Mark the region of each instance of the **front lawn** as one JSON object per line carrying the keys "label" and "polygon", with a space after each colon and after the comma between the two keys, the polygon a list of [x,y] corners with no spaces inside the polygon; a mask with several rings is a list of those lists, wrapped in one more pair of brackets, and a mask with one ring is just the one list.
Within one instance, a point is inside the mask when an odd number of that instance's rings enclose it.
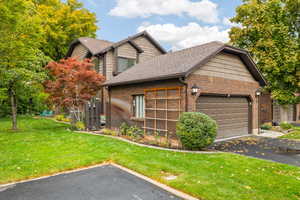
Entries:
{"label": "front lawn", "polygon": [[[50,174],[61,171],[95,164],[107,161],[112,161],[185,192],[202,199],[211,200],[242,200],[250,199],[253,200],[285,200],[300,199],[300,168],[296,167],[227,153],[215,154],[195,154],[172,152],[141,147],[114,139],[98,136],[71,132],[67,130],[68,125],[57,123],[53,121],[45,119],[41,119],[21,118],[20,123],[21,130],[17,132],[13,132],[8,129],[10,124],[7,118],[0,120],[0,183],[5,183]],[[167,174],[172,174],[178,176],[175,180],[168,181],[163,178]]]}
{"label": "front lawn", "polygon": [[293,129],[295,130],[285,135],[281,136],[281,138],[288,139],[296,140],[300,140],[300,127],[296,127]]}

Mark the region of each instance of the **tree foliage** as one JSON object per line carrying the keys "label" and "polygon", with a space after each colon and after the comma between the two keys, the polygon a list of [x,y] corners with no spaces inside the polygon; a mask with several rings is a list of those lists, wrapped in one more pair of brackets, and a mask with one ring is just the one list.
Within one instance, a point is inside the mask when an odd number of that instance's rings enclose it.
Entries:
{"label": "tree foliage", "polygon": [[72,111],[76,113],[80,110],[85,102],[91,100],[92,97],[96,95],[105,80],[105,77],[98,73],[93,69],[93,65],[90,59],[86,59],[83,61],[79,61],[74,58],[69,58],[67,59],[63,59],[58,62],[50,62],[46,67],[52,79],[48,80],[44,83],[45,91],[50,94],[49,98],[50,102],[59,107],[67,108]]}
{"label": "tree foliage", "polygon": [[17,123],[16,119],[17,111],[17,100],[20,96],[20,94],[28,92],[37,86],[45,77],[42,67],[49,59],[39,50],[40,44],[40,40],[42,36],[41,23],[41,19],[36,14],[34,6],[31,2],[20,0],[2,0],[0,3],[0,68],[0,84],[2,100],[8,99],[10,101],[13,124],[13,129],[17,129]]}
{"label": "tree foliage", "polygon": [[232,43],[237,46],[249,50],[257,63],[257,65],[268,81],[268,88],[271,92],[273,98],[277,100],[281,104],[288,104],[300,102],[300,99],[295,94],[300,92],[300,42],[299,38],[300,20],[300,0],[244,0],[244,3],[236,9],[236,16],[231,19],[232,22],[239,23],[242,27],[233,27],[230,32],[230,38]]}
{"label": "tree foliage", "polygon": [[65,57],[69,46],[72,41],[77,38],[85,36],[86,37],[94,37],[97,29],[96,21],[97,22],[95,14],[84,8],[83,9],[83,5],[76,0],[69,0],[65,1],[57,0],[31,0],[36,4],[37,10],[38,15],[43,19],[42,27],[45,35],[42,41],[41,49],[45,55],[49,56],[53,60],[57,61]]}
{"label": "tree foliage", "polygon": [[97,28],[95,15],[83,8],[81,3],[75,0],[0,0],[0,115],[7,115],[10,108],[13,121],[13,129],[17,129],[17,113],[25,113],[29,111],[37,112],[41,109],[45,108],[44,100],[46,97],[41,84],[46,78],[47,75],[43,67],[51,60],[57,60],[65,56],[68,46],[73,39],[82,36],[94,37]]}

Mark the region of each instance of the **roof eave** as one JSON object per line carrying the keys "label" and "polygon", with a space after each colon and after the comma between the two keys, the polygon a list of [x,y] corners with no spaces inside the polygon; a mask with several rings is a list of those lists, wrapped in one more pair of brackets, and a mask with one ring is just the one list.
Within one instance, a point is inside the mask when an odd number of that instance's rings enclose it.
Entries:
{"label": "roof eave", "polygon": [[126,81],[114,83],[112,83],[102,84],[105,86],[114,87],[112,86],[128,85],[130,84],[141,83],[154,81],[163,80],[173,79],[175,78],[184,77],[185,75],[185,73],[178,73],[176,74],[164,76],[155,77],[151,78],[139,79],[138,80]]}

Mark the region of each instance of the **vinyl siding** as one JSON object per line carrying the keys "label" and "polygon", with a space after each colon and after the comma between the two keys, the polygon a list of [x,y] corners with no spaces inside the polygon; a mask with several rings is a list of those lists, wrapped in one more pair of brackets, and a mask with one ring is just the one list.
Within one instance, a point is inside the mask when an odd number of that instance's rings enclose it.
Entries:
{"label": "vinyl siding", "polygon": [[118,55],[117,53],[117,55],[121,57],[130,58],[136,59],[137,55],[137,51],[133,46],[128,43],[126,43],[117,48]]}
{"label": "vinyl siding", "polygon": [[199,69],[195,72],[195,74],[204,75],[208,76],[219,77],[227,79],[244,81],[251,82],[256,82],[255,80],[244,64],[238,56],[225,53],[220,53]]}
{"label": "vinyl siding", "polygon": [[139,63],[144,62],[156,56],[158,56],[162,54],[148,39],[143,36],[141,36],[133,40],[144,52],[139,55]]}
{"label": "vinyl siding", "polygon": [[78,44],[74,49],[72,53],[71,57],[77,57],[78,59],[82,59],[87,55],[88,51],[88,49],[83,46],[84,45]]}
{"label": "vinyl siding", "polygon": [[105,55],[106,69],[106,80],[110,80],[113,76],[113,72],[115,64],[115,60],[113,51],[112,50],[108,51]]}
{"label": "vinyl siding", "polygon": [[[103,60],[104,59],[100,58],[94,56],[90,59],[93,61],[95,59],[99,59],[99,73],[102,74],[103,74]],[[97,68],[96,65],[95,68]]]}

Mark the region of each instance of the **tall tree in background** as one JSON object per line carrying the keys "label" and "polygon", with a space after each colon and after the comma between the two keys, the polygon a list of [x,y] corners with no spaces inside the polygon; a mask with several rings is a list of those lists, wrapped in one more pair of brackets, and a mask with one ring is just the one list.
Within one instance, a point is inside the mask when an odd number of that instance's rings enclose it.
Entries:
{"label": "tall tree in background", "polygon": [[75,39],[79,37],[95,37],[97,29],[96,21],[96,15],[83,7],[83,5],[76,0],[69,0],[65,1],[59,0],[30,0],[36,4],[38,14],[43,20],[42,28],[43,28],[45,35],[41,48],[45,55],[49,56],[53,60],[57,61],[65,57],[69,46],[71,42]]}
{"label": "tall tree in background", "polygon": [[36,14],[35,7],[31,2],[22,0],[1,0],[0,3],[0,76],[0,101],[6,99],[10,102],[12,121],[12,129],[17,130],[17,99],[21,93],[32,91],[35,86],[44,79],[42,66],[48,60],[39,49],[42,35],[41,25],[42,21]]}
{"label": "tall tree in background", "polygon": [[268,87],[272,93],[273,98],[277,100],[281,104],[290,104],[299,102],[300,100],[295,94],[300,92],[300,41],[299,37],[300,21],[300,0],[244,0],[242,5],[236,9],[236,16],[231,19],[231,21],[240,24],[242,27],[233,27],[230,32],[230,38],[232,43],[237,46],[249,50],[257,63],[257,65],[265,76],[268,82]]}

